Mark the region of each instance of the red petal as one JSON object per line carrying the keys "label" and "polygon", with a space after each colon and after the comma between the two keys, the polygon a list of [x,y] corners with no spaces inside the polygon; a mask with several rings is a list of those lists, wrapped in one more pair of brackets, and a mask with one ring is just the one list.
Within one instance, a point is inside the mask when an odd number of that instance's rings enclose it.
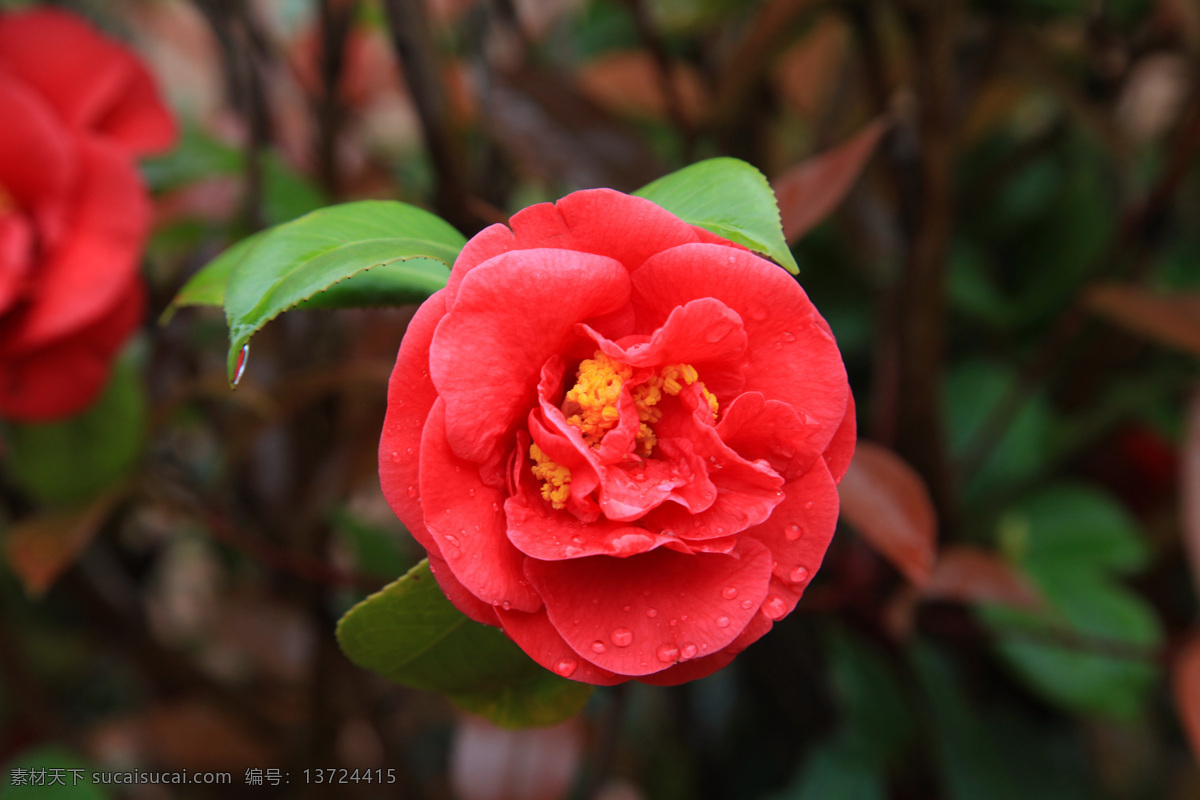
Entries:
{"label": "red petal", "polygon": [[615,674],[579,657],[551,624],[544,608],[532,613],[496,610],[505,633],[532,658],[544,667],[561,675],[577,681],[599,685],[614,685],[628,681],[628,676]]}
{"label": "red petal", "polygon": [[663,418],[656,424],[660,445],[679,440],[690,442],[701,462],[711,464],[706,473],[717,494],[709,507],[687,509],[675,503],[663,504],[647,516],[646,524],[650,527],[670,532],[689,541],[720,537],[733,534],[764,522],[783,499],[783,479],[764,461],[750,462],[723,443],[711,421],[711,412],[697,385],[683,387],[678,398],[690,414],[665,412]]}
{"label": "red petal", "polygon": [[0,316],[14,304],[23,292],[30,267],[31,252],[34,242],[29,226],[25,219],[13,213],[5,214],[0,211]]}
{"label": "red petal", "polygon": [[74,139],[55,116],[53,110],[29,88],[0,71],[0,108],[5,108],[5,123],[0,126],[0,187],[15,200],[18,206],[36,221],[43,247],[54,244],[61,234],[69,208],[70,193],[75,181],[78,162]]}
{"label": "red petal", "polygon": [[601,255],[616,259],[630,270],[636,269],[649,257],[660,251],[683,244],[703,241],[715,237],[688,224],[650,201],[608,189],[592,189],[572,193],[554,203],[543,203],[524,208],[510,219],[511,232],[502,225],[490,226],[471,240],[457,259],[447,287],[453,299],[457,293],[459,284],[468,272],[496,255],[514,250],[557,248]]}
{"label": "red petal", "polygon": [[648,341],[624,347],[600,335],[586,325],[579,325],[580,333],[593,339],[597,347],[609,356],[633,367],[653,367],[683,363],[690,364],[702,372],[708,362],[742,361],[747,349],[747,339],[740,317],[717,299],[703,298],[673,309],[664,324],[655,331]]}
{"label": "red petal", "polygon": [[634,305],[640,330],[650,330],[661,324],[674,308],[701,297],[718,298],[741,317],[750,341],[744,391],[761,391],[767,398],[786,402],[813,421],[813,445],[823,450],[845,417],[849,390],[844,366],[835,342],[826,325],[795,280],[777,265],[752,254],[718,245],[698,244],[677,247],[652,257],[633,275]]}
{"label": "red petal", "polygon": [[785,479],[794,479],[804,474],[820,454],[809,442],[812,429],[803,422],[791,406],[776,400],[766,400],[760,392],[745,392],[729,404],[717,427],[717,431],[723,442],[747,460],[764,459]]}
{"label": "red petal", "polygon": [[429,376],[429,348],[437,325],[445,313],[445,290],[440,290],[427,299],[417,311],[407,327],[388,386],[388,402],[379,449],[379,465],[380,481],[384,496],[397,516],[419,543],[432,554],[441,554],[426,528],[419,496],[419,455],[422,435],[429,412],[437,398],[437,392]]}
{"label": "red petal", "polygon": [[855,403],[852,393],[848,397],[846,414],[825,451],[824,458],[836,483],[840,483],[853,458],[856,444],[856,413]]}
{"label": "red petal", "polygon": [[555,562],[527,560],[526,573],[545,601],[550,621],[575,652],[596,665],[619,674],[637,676],[659,672],[676,663],[719,651],[730,644],[751,620],[765,597],[771,565],[770,552],[755,540],[745,540],[740,557],[711,554],[684,555],[665,548],[624,559],[597,557]]}
{"label": "red petal", "polygon": [[784,486],[785,498],[766,522],[745,532],[743,536],[757,539],[769,548],[774,558],[773,573],[776,580],[773,585],[784,604],[763,608],[770,618],[779,619],[791,612],[806,586],[819,569],[836,528],[839,509],[839,498],[836,485],[822,460],[817,460],[806,475]]}
{"label": "red petal", "polygon": [[140,322],[144,313],[145,295],[141,277],[136,276],[122,286],[114,304],[100,319],[66,337],[36,349],[15,354],[5,344],[0,352],[0,416],[15,420],[35,422],[53,420],[79,413],[94,401],[104,386],[114,355]]}
{"label": "red petal", "polygon": [[744,649],[767,633],[773,626],[772,621],[759,612],[755,616],[744,631],[730,645],[713,655],[678,664],[662,672],[638,678],[640,682],[660,686],[674,686],[706,677],[725,667]]}
{"label": "red petal", "polygon": [[439,397],[428,415],[420,447],[420,499],[426,527],[449,568],[466,589],[485,602],[495,605],[507,604],[519,610],[535,611],[542,601],[529,585],[521,567],[526,558],[508,541],[502,504],[506,501],[504,493],[485,484],[479,475],[479,465],[456,456],[447,442],[444,401]]}
{"label": "red petal", "polygon": [[532,479],[528,459],[524,459],[518,491],[505,502],[509,540],[526,555],[542,560],[551,561],[597,555],[628,557],[676,542],[675,538],[657,534],[641,528],[601,518],[590,522],[583,522],[566,509],[554,510],[541,496]]}
{"label": "red petal", "polygon": [[629,275],[620,263],[601,256],[544,249],[505,253],[475,268],[461,283],[456,300],[434,335],[430,356],[433,380],[446,404],[447,437],[455,453],[468,460],[484,462],[513,431],[535,402],[539,373],[548,359],[561,351],[573,334],[575,322],[614,311],[629,301]]}
{"label": "red petal", "polygon": [[159,98],[150,74],[129,50],[104,36],[73,15],[50,9],[40,9],[6,16],[0,20],[0,68],[33,87],[54,107],[61,118],[72,126],[105,134],[131,153],[148,153],[166,149],[175,139],[174,121]]}
{"label": "red petal", "polygon": [[111,309],[136,273],[150,217],[149,200],[136,172],[124,154],[108,145],[80,139],[78,145],[83,167],[76,208],[64,239],[41,266],[28,313],[10,344],[12,351],[29,351],[47,344],[94,322]]}

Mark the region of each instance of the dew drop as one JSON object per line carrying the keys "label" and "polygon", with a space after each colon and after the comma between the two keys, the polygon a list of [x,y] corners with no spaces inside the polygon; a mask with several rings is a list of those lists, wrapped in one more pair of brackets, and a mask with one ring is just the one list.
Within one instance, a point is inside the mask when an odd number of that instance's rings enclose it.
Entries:
{"label": "dew drop", "polygon": [[499,505],[497,502],[493,502],[492,505],[492,509],[494,512],[498,512],[500,510]]}
{"label": "dew drop", "polygon": [[730,626],[730,621],[729,617],[725,616],[717,617],[716,623],[718,627],[722,628],[726,628]]}
{"label": "dew drop", "polygon": [[453,535],[445,535],[444,538],[447,544],[453,548],[457,548],[460,546],[459,541],[457,537]]}
{"label": "dew drop", "polygon": [[742,601],[741,606],[745,609],[751,609],[754,605],[753,601],[747,599]]}
{"label": "dew drop", "polygon": [[731,600],[735,599],[738,595],[738,589],[733,586],[727,586],[722,591],[722,596],[724,599]]}
{"label": "dew drop", "polygon": [[685,643],[682,648],[681,653],[681,660],[688,660],[693,658],[697,655],[698,649],[697,645],[690,643]]}
{"label": "dew drop", "polygon": [[786,538],[790,541],[794,541],[800,538],[802,530],[798,524],[792,524],[786,529],[785,534]]}
{"label": "dew drop", "polygon": [[628,628],[618,628],[611,631],[610,638],[612,643],[618,647],[627,647],[633,642],[633,634]]}
{"label": "dew drop", "polygon": [[671,619],[668,624],[672,627],[674,627],[678,625],[678,619]]}
{"label": "dew drop", "polygon": [[646,612],[647,617],[652,618],[656,617],[658,613],[657,609],[652,608],[648,608]]}
{"label": "dew drop", "polygon": [[785,615],[787,610],[786,604],[780,597],[771,597],[763,605],[763,611],[770,619],[775,620],[781,619]]}
{"label": "dew drop", "polygon": [[679,648],[669,643],[665,643],[657,648],[656,655],[661,662],[668,663],[672,663],[676,661],[680,654]]}
{"label": "dew drop", "polygon": [[808,570],[803,567],[795,567],[789,574],[789,581],[793,583],[801,583],[806,581],[809,576]]}
{"label": "dew drop", "polygon": [[631,610],[631,605],[627,605],[623,606],[623,611],[628,612]]}
{"label": "dew drop", "polygon": [[572,658],[562,658],[555,664],[554,671],[562,677],[568,677],[574,673],[578,667],[578,661]]}
{"label": "dew drop", "polygon": [[778,341],[774,343],[774,349],[779,350],[781,350],[783,346],[783,342]]}
{"label": "dew drop", "polygon": [[782,335],[783,340],[788,343],[795,342],[797,337],[790,331],[784,331]]}
{"label": "dew drop", "polygon": [[591,647],[592,651],[598,654],[602,654],[606,651],[606,647],[604,643],[598,640],[597,640],[592,643]]}
{"label": "dew drop", "polygon": [[410,456],[414,454],[414,449],[410,447],[406,449],[406,454]]}
{"label": "dew drop", "polygon": [[469,489],[468,494],[469,496],[474,497],[476,493],[476,491],[473,487],[472,489]]}
{"label": "dew drop", "polygon": [[767,318],[768,314],[765,308],[761,306],[756,306],[751,308],[749,314],[752,319],[756,321],[762,321]]}
{"label": "dew drop", "polygon": [[391,459],[393,463],[400,463],[402,459],[398,451],[392,451],[391,455]]}
{"label": "dew drop", "polygon": [[506,611],[511,610],[512,606],[511,602],[505,601],[501,603],[502,609]]}
{"label": "dew drop", "polygon": [[812,509],[814,504],[813,501],[806,501],[804,505],[804,506],[806,510],[810,510]]}
{"label": "dew drop", "polygon": [[232,383],[236,387],[242,378],[245,371],[248,359],[249,349],[249,344],[246,343],[239,354]]}

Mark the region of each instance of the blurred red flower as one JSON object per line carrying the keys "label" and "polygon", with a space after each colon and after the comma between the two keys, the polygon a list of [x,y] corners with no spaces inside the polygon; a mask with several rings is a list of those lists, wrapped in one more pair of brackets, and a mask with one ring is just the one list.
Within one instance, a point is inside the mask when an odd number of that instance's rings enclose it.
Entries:
{"label": "blurred red flower", "polygon": [[175,126],[146,69],[131,52],[67,12],[39,9],[21,13],[0,14],[0,106],[4,111],[0,132],[0,417],[29,421],[50,420],[78,412],[94,400],[105,382],[113,356],[143,318],[144,290],[138,266],[150,219],[150,202],[132,157],[163,150],[175,140]]}
{"label": "blurred red flower", "polygon": [[500,627],[537,662],[561,675],[589,683],[612,684],[632,678],[659,684],[676,684],[712,673],[792,610],[823,558],[837,521],[839,481],[855,448],[854,412],[845,369],[831,331],[794,279],[773,263],[680,219],[647,200],[599,188],[531,207],[473,237],[457,259],[447,286],[422,305],[406,334],[392,375],[380,456],[382,487],[393,509],[427,551],[437,581],[453,603],[474,619]]}

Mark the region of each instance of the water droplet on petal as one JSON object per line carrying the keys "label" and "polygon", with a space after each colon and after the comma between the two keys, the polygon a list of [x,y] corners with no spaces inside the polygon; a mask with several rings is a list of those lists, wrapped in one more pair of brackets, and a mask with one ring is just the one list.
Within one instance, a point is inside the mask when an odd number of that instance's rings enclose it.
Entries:
{"label": "water droplet on petal", "polygon": [[790,343],[796,341],[796,336],[792,332],[788,331],[783,331],[782,337],[785,342]]}
{"label": "water droplet on petal", "polygon": [[698,651],[698,647],[692,643],[685,643],[681,650],[681,660],[688,660],[695,657]]}
{"label": "water droplet on petal", "polygon": [[652,608],[648,608],[646,612],[647,617],[652,618],[656,617],[658,613],[656,609]]}
{"label": "water droplet on petal", "polygon": [[680,654],[679,648],[669,643],[665,643],[657,648],[656,655],[661,662],[668,663],[672,663],[676,661]]}
{"label": "water droplet on petal", "polygon": [[806,501],[804,506],[806,510],[810,510],[812,509],[814,504],[813,501]]}
{"label": "water droplet on petal", "polygon": [[793,583],[801,583],[806,581],[809,576],[808,570],[803,567],[795,567],[789,574],[789,581]]}
{"label": "water droplet on petal", "polygon": [[785,531],[786,538],[790,541],[794,541],[800,538],[802,534],[802,530],[798,524],[791,524]]}
{"label": "water droplet on petal", "polygon": [[497,513],[500,509],[499,505],[497,502],[493,502],[492,505],[492,510]]}
{"label": "water droplet on petal", "polygon": [[476,491],[473,487],[472,489],[469,489],[468,494],[469,496],[474,497],[476,493]]}
{"label": "water droplet on petal", "polygon": [[453,535],[445,535],[444,538],[447,544],[453,548],[459,548],[459,540]]}
{"label": "water droplet on petal", "polygon": [[562,677],[568,677],[575,672],[578,667],[578,663],[576,659],[570,658],[562,658],[555,664],[554,671]]}
{"label": "water droplet on petal", "polygon": [[674,627],[678,625],[678,619],[671,619],[668,624],[672,627]]}
{"label": "water droplet on petal", "polygon": [[781,350],[783,346],[783,342],[778,341],[774,343],[774,349],[779,350]]}
{"label": "water droplet on petal", "polygon": [[414,454],[414,449],[410,447],[406,449],[406,453],[410,456]]}
{"label": "water droplet on petal", "polygon": [[592,643],[591,647],[592,651],[598,654],[602,654],[606,651],[606,647],[604,643],[598,640],[597,640]]}
{"label": "water droplet on petal", "polygon": [[391,460],[395,463],[400,463],[401,459],[400,455],[398,451],[392,451],[391,456]]}
{"label": "water droplet on petal", "polygon": [[729,627],[731,620],[726,616],[722,616],[717,618],[716,622],[717,626],[721,628],[725,628]]}
{"label": "water droplet on petal", "polygon": [[506,611],[511,610],[512,606],[511,602],[505,601],[501,603],[502,609]]}
{"label": "water droplet on petal", "polygon": [[247,342],[243,347],[239,354],[232,385],[237,386],[242,378],[245,371],[248,359],[249,345]]}
{"label": "water droplet on petal", "polygon": [[610,638],[614,645],[621,647],[627,647],[633,642],[633,634],[628,628],[618,628],[611,631]]}
{"label": "water droplet on petal", "polygon": [[768,314],[767,310],[761,306],[755,306],[750,309],[749,314],[751,318],[756,321],[762,321],[767,318]]}
{"label": "water droplet on petal", "polygon": [[763,612],[772,620],[777,620],[786,615],[787,610],[787,606],[784,600],[778,597],[770,597],[764,604],[762,608]]}
{"label": "water droplet on petal", "polygon": [[748,609],[752,608],[754,604],[753,601],[747,599],[742,601],[741,605],[744,609]]}
{"label": "water droplet on petal", "polygon": [[738,595],[738,589],[733,586],[727,586],[722,591],[722,597],[728,600],[734,600]]}

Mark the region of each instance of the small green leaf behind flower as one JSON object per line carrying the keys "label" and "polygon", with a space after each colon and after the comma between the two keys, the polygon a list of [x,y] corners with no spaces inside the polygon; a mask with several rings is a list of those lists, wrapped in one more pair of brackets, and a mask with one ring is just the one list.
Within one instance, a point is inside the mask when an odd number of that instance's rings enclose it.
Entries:
{"label": "small green leaf behind flower", "polygon": [[234,382],[243,350],[257,331],[278,315],[294,307],[323,308],[389,306],[419,302],[445,285],[450,267],[466,240],[452,226],[427,211],[400,202],[367,200],[326,207],[261,232],[234,245],[201,270],[184,286],[164,318],[181,305],[224,305],[230,329],[229,378]]}
{"label": "small green leaf behind flower", "polygon": [[356,605],[338,622],[337,637],[344,653],[355,663],[397,683],[417,689],[440,692],[462,709],[478,714],[503,727],[516,728],[551,725],[575,715],[587,701],[594,687],[560,678],[535,663],[498,629],[474,622],[457,610],[443,595],[424,560],[398,580]]}
{"label": "small green leaf behind flower", "polygon": [[723,157],[702,161],[662,177],[634,193],[650,200],[691,224],[696,225],[770,258],[793,274],[798,274],[799,269],[785,239],[775,195],[766,178],[750,164],[733,158]]}

